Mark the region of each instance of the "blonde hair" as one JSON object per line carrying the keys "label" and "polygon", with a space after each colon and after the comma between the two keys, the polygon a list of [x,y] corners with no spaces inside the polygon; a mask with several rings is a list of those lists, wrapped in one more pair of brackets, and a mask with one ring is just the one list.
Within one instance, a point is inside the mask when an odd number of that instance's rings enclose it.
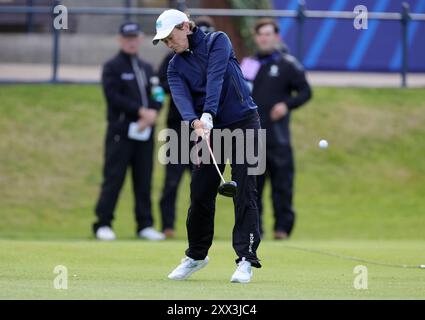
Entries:
{"label": "blonde hair", "polygon": [[[196,27],[196,23],[193,21],[189,21],[188,24],[189,22],[189,27],[190,31],[194,31],[192,30]],[[182,30],[184,25],[184,22],[181,23],[175,26],[175,28],[180,29],[178,30]]]}

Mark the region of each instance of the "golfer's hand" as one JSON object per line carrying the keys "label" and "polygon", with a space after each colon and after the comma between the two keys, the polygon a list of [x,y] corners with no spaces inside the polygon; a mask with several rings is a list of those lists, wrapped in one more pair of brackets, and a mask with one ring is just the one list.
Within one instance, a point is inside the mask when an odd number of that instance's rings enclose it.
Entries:
{"label": "golfer's hand", "polygon": [[282,118],[287,115],[289,109],[287,105],[283,102],[279,103],[278,103],[275,105],[274,106],[270,112],[270,118],[272,121],[276,121],[281,119]]}
{"label": "golfer's hand", "polygon": [[209,135],[209,130],[205,128],[205,124],[203,121],[199,120],[194,120],[193,125],[193,129],[194,129],[197,136],[203,138],[201,139],[206,139]]}
{"label": "golfer's hand", "polygon": [[213,122],[212,115],[209,113],[203,113],[200,120],[203,123],[204,127],[204,133],[205,137],[209,137],[210,132],[213,128]]}

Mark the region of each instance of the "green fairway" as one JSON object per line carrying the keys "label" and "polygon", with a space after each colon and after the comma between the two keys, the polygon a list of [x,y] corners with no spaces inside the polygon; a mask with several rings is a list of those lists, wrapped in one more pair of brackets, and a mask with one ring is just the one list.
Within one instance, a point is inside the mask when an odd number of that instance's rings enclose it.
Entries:
{"label": "green fairway", "polygon": [[[103,243],[83,241],[13,241],[1,240],[0,248],[0,299],[22,298],[27,299],[229,299],[425,299],[425,269],[401,269],[377,266],[287,248],[288,243],[265,241],[261,244],[260,253],[263,265],[263,269],[255,269],[253,281],[247,285],[230,283],[229,279],[235,268],[233,251],[229,241],[216,241],[210,252],[210,264],[186,281],[172,281],[167,279],[168,274],[180,260],[186,245],[184,241],[170,241],[159,243],[150,243],[142,241],[121,241],[113,243]],[[293,241],[290,245],[305,248],[319,249],[387,262],[399,263],[424,264],[425,258],[419,256],[417,252],[424,252],[425,241],[414,241]],[[354,288],[353,283],[355,276],[353,270],[356,265],[365,265],[368,269],[368,290],[358,290]],[[59,290],[54,288],[53,283],[55,276],[53,270],[56,265],[65,265],[68,270],[68,289]]]}
{"label": "green fairway", "polygon": [[[185,223],[188,204],[189,175],[184,176],[178,197],[177,212],[177,239],[160,243],[150,243],[136,240],[131,183],[127,180],[118,204],[114,226],[119,242],[101,243],[92,240],[91,228],[101,177],[105,123],[105,105],[99,85],[23,85],[0,87],[0,298],[181,299],[392,299],[425,299],[425,270],[391,268],[293,249],[289,246],[323,250],[345,255],[395,264],[425,264],[425,89],[384,89],[314,88],[314,99],[301,110],[293,112],[292,129],[297,171],[295,193],[297,220],[292,239],[288,242],[271,242],[273,220],[269,186],[265,191],[265,239],[260,246],[259,255],[265,267],[254,271],[253,282],[247,286],[230,284],[229,279],[234,270],[234,255],[230,241],[234,218],[232,199],[218,197],[215,224],[215,241],[210,253],[210,265],[185,282],[171,282],[166,277],[183,256],[186,243]],[[152,190],[155,227],[160,227],[159,201],[163,182],[164,167],[156,162]],[[368,290],[353,289],[353,267],[361,264],[367,265],[369,274]],[[53,289],[54,270],[55,265],[66,265],[69,272],[68,290]],[[320,139],[329,140],[329,148],[323,151],[317,145]],[[157,132],[164,127],[166,111],[161,113]]]}

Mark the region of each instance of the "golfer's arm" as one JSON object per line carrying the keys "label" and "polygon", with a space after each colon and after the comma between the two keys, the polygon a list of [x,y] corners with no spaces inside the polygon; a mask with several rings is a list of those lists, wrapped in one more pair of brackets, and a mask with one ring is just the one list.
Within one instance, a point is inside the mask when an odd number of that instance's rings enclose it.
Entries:
{"label": "golfer's arm", "polygon": [[168,67],[167,73],[167,77],[170,90],[173,100],[180,114],[184,121],[187,121],[191,124],[194,120],[198,119],[194,110],[192,97],[189,89],[185,81],[179,74],[175,69],[173,64],[171,62]]}
{"label": "golfer's arm", "polygon": [[140,105],[138,102],[133,99],[131,99],[119,93],[120,87],[120,75],[114,71],[108,64],[104,66],[102,74],[102,82],[104,93],[109,105],[114,109],[119,112],[123,112],[131,116],[137,116],[139,111]]}
{"label": "golfer's arm", "polygon": [[230,39],[224,33],[220,33],[214,41],[210,50],[207,71],[206,97],[203,111],[211,114],[215,116],[217,112],[219,101],[221,95],[225,72],[226,72],[232,49]]}

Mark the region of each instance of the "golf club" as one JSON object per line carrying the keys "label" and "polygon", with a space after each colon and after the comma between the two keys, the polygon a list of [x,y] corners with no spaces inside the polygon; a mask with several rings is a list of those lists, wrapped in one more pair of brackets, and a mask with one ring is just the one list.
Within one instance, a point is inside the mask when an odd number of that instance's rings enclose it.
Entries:
{"label": "golf club", "polygon": [[214,164],[220,177],[222,181],[222,183],[219,187],[218,189],[218,193],[224,196],[229,197],[233,197],[236,195],[237,189],[237,182],[233,181],[226,182],[218,166],[214,155],[209,142],[209,135],[208,135],[205,140],[207,144],[208,149]]}

